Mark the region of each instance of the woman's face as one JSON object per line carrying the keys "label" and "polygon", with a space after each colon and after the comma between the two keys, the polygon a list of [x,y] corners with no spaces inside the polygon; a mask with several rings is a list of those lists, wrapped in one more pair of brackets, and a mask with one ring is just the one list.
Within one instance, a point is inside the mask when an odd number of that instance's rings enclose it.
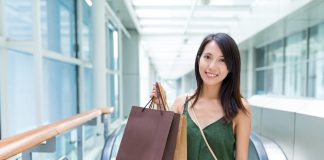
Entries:
{"label": "woman's face", "polygon": [[221,83],[226,77],[229,71],[228,71],[223,54],[221,50],[215,41],[210,41],[205,47],[199,61],[199,72],[202,79],[204,83],[204,85],[212,85],[210,86],[221,84]]}

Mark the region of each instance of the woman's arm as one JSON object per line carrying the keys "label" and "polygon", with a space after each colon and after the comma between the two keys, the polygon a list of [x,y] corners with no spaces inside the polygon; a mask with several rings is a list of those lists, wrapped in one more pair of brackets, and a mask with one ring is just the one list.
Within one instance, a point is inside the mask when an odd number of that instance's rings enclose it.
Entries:
{"label": "woman's arm", "polygon": [[[186,95],[182,95],[177,97],[176,98],[172,106],[171,107],[172,111],[176,112],[174,113],[179,113],[181,114],[183,110],[183,105],[185,101],[186,97]],[[154,97],[154,103],[158,103],[156,87],[154,83],[152,91],[150,96],[151,98]],[[162,94],[164,94],[165,96],[165,100],[166,102],[166,94],[162,86],[160,86],[161,91],[162,89]]]}
{"label": "woman's arm", "polygon": [[184,95],[183,95],[176,97],[176,98],[173,104],[171,109],[176,113],[178,113],[182,114],[183,110],[183,106],[185,102],[186,96]]}
{"label": "woman's arm", "polygon": [[251,114],[250,107],[247,102],[243,99],[242,100],[243,104],[247,111],[246,113],[241,110],[240,110],[238,114],[234,119],[234,125],[235,123],[234,130],[236,138],[236,160],[248,160],[248,151],[249,141],[251,126]]}

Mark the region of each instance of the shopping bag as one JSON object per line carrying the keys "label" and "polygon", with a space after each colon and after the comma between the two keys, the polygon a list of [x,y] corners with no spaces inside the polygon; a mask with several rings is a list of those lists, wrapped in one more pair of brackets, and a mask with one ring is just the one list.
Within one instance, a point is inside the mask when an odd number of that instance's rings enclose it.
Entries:
{"label": "shopping bag", "polygon": [[180,115],[179,127],[178,131],[176,147],[173,160],[187,160],[187,123],[186,119],[184,115]]}
{"label": "shopping bag", "polygon": [[[171,111],[166,111],[166,106],[162,107],[161,102],[158,106],[159,110],[152,109],[153,107],[153,97],[149,102],[144,108],[142,107],[133,106],[130,113],[125,129],[117,156],[116,160],[168,160],[173,159],[177,141],[178,135],[178,131],[180,119],[180,114],[175,113]],[[149,108],[145,108],[149,105]],[[157,95],[161,96],[160,94]]]}
{"label": "shopping bag", "polygon": [[[169,160],[173,159],[174,160],[187,160],[187,124],[186,117],[182,114],[183,115],[178,115],[180,116],[178,130],[176,141],[175,149],[174,153],[174,157],[172,159],[171,157],[167,159]],[[156,84],[156,88],[158,92],[158,95],[161,95],[161,100],[164,106],[165,106],[165,110],[168,110],[168,108],[166,104],[166,96],[162,86],[161,83],[157,82]],[[172,139],[171,142],[174,142]]]}

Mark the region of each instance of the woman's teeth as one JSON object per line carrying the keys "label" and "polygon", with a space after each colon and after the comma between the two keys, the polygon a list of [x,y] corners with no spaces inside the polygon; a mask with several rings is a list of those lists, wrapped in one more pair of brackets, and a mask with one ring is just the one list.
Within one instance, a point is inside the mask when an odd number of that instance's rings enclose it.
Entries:
{"label": "woman's teeth", "polygon": [[211,78],[218,76],[216,74],[208,73],[206,73],[208,77],[213,77]]}

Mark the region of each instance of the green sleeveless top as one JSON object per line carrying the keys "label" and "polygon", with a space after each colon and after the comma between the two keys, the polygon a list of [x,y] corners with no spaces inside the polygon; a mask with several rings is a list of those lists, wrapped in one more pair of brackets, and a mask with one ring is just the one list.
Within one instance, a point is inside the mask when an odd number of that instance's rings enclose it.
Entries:
{"label": "green sleeveless top", "polygon": [[[235,143],[235,139],[232,126],[232,122],[227,124],[223,117],[202,129],[210,146],[214,152],[218,160],[234,160]],[[184,109],[183,113],[187,120],[187,143],[188,147],[187,148],[188,160],[214,160],[202,136],[198,127],[191,118],[188,112],[188,102],[186,101],[184,105]]]}

